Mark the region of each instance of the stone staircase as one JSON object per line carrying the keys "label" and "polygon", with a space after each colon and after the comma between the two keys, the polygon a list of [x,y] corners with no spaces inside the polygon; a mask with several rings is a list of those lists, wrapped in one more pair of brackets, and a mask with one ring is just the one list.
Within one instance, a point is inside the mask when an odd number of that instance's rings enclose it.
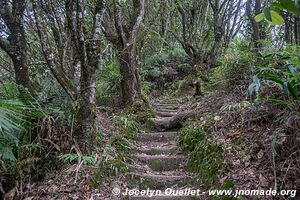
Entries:
{"label": "stone staircase", "polygon": [[[145,200],[149,199],[166,200],[176,199],[180,200],[199,199],[194,196],[185,196],[181,195],[175,196],[168,196],[164,193],[167,188],[171,188],[175,190],[189,188],[199,189],[199,185],[196,180],[195,175],[186,171],[186,157],[181,152],[176,143],[177,132],[172,130],[163,132],[157,132],[143,133],[139,134],[135,142],[136,154],[131,157],[131,171],[127,176],[127,182],[129,189],[133,189],[144,190],[148,189],[162,191],[162,195],[153,197],[139,196],[128,196],[125,198],[130,200],[141,199]],[[175,100],[168,100],[154,103],[153,106],[156,112],[156,118],[167,118],[173,116],[179,109],[179,103]]]}

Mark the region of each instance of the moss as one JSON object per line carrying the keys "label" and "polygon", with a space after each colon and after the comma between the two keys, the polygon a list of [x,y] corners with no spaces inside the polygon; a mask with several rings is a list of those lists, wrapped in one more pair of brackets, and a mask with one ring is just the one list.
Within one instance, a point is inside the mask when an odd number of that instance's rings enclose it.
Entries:
{"label": "moss", "polygon": [[[128,140],[122,135],[118,135],[111,137],[108,143],[105,147],[102,153],[103,156],[101,161],[93,173],[92,178],[90,182],[90,185],[95,188],[97,188],[101,186],[102,181],[106,178],[110,176],[117,175],[120,173],[128,172],[129,170],[128,166],[127,165],[124,160],[124,155],[128,155],[128,154],[132,153],[132,149],[129,144]],[[115,152],[110,153],[108,152],[111,151],[115,149]],[[114,158],[110,158],[112,157],[112,153],[114,154]]]}
{"label": "moss", "polygon": [[179,167],[179,166],[181,162],[181,160],[172,159],[171,161],[170,159],[163,161],[165,160],[161,160],[157,159],[158,160],[152,160],[148,161],[148,165],[152,170],[157,171],[166,171],[173,170]]}
{"label": "moss", "polygon": [[149,103],[148,99],[144,97],[140,100],[135,101],[130,108],[128,108],[124,113],[131,114],[135,120],[141,124],[145,124],[149,118],[151,118],[155,117],[155,114]]}
{"label": "moss", "polygon": [[199,183],[196,179],[190,178],[183,178],[180,180],[173,182],[163,181],[165,180],[156,181],[153,179],[146,177],[141,177],[138,175],[131,174],[127,174],[126,177],[126,182],[129,188],[139,188],[142,184],[143,188],[145,188],[158,189],[170,187],[174,184],[181,186],[191,185],[192,186],[199,187]]}
{"label": "moss", "polygon": [[189,156],[188,165],[189,170],[193,172],[197,172],[201,174],[201,180],[207,188],[209,188],[217,184],[218,177],[228,169],[228,165],[224,161],[224,146],[220,144],[213,144],[210,126],[205,124],[197,128],[186,128],[181,131],[178,141],[178,143],[181,147]]}
{"label": "moss", "polygon": [[188,95],[190,94],[191,96],[194,92],[193,86],[193,82],[195,79],[195,75],[189,75],[191,76],[187,76],[185,79],[178,81],[178,84],[176,92],[176,96],[179,97],[183,96]]}

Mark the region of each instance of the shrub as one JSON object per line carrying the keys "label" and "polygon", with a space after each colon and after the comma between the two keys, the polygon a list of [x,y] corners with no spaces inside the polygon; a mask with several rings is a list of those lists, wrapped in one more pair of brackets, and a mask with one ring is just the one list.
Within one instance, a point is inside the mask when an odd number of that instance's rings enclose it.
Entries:
{"label": "shrub", "polygon": [[215,185],[219,175],[224,171],[226,166],[224,163],[224,149],[222,145],[218,144],[214,144],[212,140],[211,130],[208,125],[203,125],[196,128],[186,128],[181,131],[178,139],[178,143],[184,152],[188,153],[189,160],[188,161],[188,166],[191,171],[195,172],[199,172],[201,175],[201,179],[206,187],[209,188]]}
{"label": "shrub", "polygon": [[122,115],[120,116],[118,115],[114,115],[113,118],[113,124],[114,126],[118,126],[120,128],[120,132],[124,135],[124,137],[132,139],[136,137],[137,133],[140,129],[141,128],[141,124],[140,123],[136,121],[135,116],[136,115],[130,114],[126,115]]}
{"label": "shrub", "polygon": [[128,141],[124,136],[125,135],[116,135],[112,137],[111,137],[109,141],[106,145],[103,150],[101,159],[95,171],[91,181],[91,185],[94,187],[99,187],[104,179],[110,176],[118,175],[119,173],[123,173],[129,171],[129,167],[127,166],[124,155],[132,153],[132,149]]}
{"label": "shrub", "polygon": [[118,62],[116,59],[112,59],[107,62],[100,70],[100,77],[97,84],[98,98],[110,98],[113,96],[120,94],[121,90],[121,84],[122,76],[121,76]]}
{"label": "shrub", "polygon": [[251,73],[251,69],[255,66],[256,60],[258,59],[256,55],[248,49],[248,47],[244,45],[245,42],[241,40],[236,40],[225,52],[225,53],[218,58],[219,66],[214,69],[210,78],[210,82],[213,88],[222,89],[226,88],[237,83],[237,82],[245,80],[249,75]]}

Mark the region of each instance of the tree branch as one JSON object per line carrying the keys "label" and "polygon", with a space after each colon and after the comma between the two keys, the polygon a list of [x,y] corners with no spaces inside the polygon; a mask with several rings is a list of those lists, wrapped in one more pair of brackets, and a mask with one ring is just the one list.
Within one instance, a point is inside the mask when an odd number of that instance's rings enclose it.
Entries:
{"label": "tree branch", "polygon": [[0,48],[4,51],[10,56],[13,56],[13,51],[12,47],[9,42],[10,41],[8,41],[5,39],[0,37]]}
{"label": "tree branch", "polygon": [[101,27],[102,31],[107,39],[112,43],[115,45],[116,45],[121,42],[118,37],[112,29],[111,26],[112,23],[111,23],[109,15],[107,10],[107,8],[104,12],[101,25],[102,25]]}
{"label": "tree branch", "polygon": [[136,19],[136,21],[132,29],[130,36],[130,43],[132,44],[136,42],[137,35],[139,30],[140,26],[141,25],[144,18],[145,10],[144,6],[145,2],[145,0],[139,0],[138,3],[138,15]]}
{"label": "tree branch", "polygon": [[126,33],[125,33],[122,21],[123,21],[123,16],[122,12],[121,7],[118,2],[117,4],[116,2],[115,7],[115,23],[116,29],[119,34],[119,36],[124,46],[125,45],[127,44],[127,40]]}
{"label": "tree branch", "polygon": [[42,16],[41,10],[36,0],[32,0],[32,3],[34,15],[36,20],[36,24],[40,41],[45,59],[49,68],[57,80],[72,100],[75,100],[76,93],[76,89],[73,87],[68,78],[64,73],[63,71],[58,65],[55,59],[55,55],[50,46],[49,47],[49,42],[48,40],[46,27],[44,22],[41,16]]}

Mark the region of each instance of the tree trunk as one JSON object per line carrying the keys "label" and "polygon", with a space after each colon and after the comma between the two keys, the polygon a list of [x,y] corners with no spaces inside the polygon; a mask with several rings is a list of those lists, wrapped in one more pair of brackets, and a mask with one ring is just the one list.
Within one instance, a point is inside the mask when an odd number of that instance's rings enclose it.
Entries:
{"label": "tree trunk", "polygon": [[27,46],[25,35],[24,29],[20,22],[16,26],[12,28],[11,42],[15,49],[14,54],[12,57],[16,79],[16,83],[23,86],[29,90],[30,92],[31,90],[28,68]]}
{"label": "tree trunk", "polygon": [[213,1],[215,2],[210,2],[213,12],[213,24],[214,40],[213,45],[212,47],[209,55],[210,55],[209,67],[215,67],[216,65],[216,59],[218,52],[219,48],[221,44],[224,31],[223,32],[222,26],[220,20],[220,8],[221,10],[219,3],[221,2],[217,1]]}
{"label": "tree trunk", "polygon": [[13,67],[14,65],[15,76],[16,82],[18,85],[22,85],[23,87],[28,89],[31,92],[33,92],[31,86],[30,82],[28,66],[28,62],[26,52],[24,53],[26,54],[20,53],[21,54],[17,53],[15,57],[12,57]]}
{"label": "tree trunk", "polygon": [[299,45],[300,43],[300,22],[299,17],[295,17],[294,22],[294,32],[295,40],[295,44]]}
{"label": "tree trunk", "polygon": [[95,132],[96,105],[96,68],[91,62],[86,66],[81,66],[81,86],[79,101],[79,107],[77,115],[77,130],[76,139],[82,148],[83,152],[90,152],[92,146],[93,136]]}
{"label": "tree trunk", "polygon": [[289,14],[287,14],[283,13],[284,21],[284,31],[285,37],[284,35],[284,40],[286,44],[291,44],[292,42],[291,31],[292,33],[291,28],[290,18]]}
{"label": "tree trunk", "polygon": [[26,87],[32,94],[31,82],[30,82],[28,65],[27,46],[26,38],[24,28],[24,24],[23,17],[26,4],[23,0],[15,0],[11,2],[14,6],[15,11],[11,11],[9,3],[5,1],[0,2],[1,9],[0,10],[0,15],[4,22],[8,28],[10,33],[7,39],[0,38],[0,47],[9,55],[13,62],[14,69],[16,82],[18,85],[22,85],[25,89]]}
{"label": "tree trunk", "polygon": [[126,50],[120,50],[119,53],[120,59],[119,57],[120,66],[120,70],[122,77],[121,86],[122,90],[123,102],[125,106],[131,105],[134,101],[140,97],[141,91],[138,75],[137,67],[136,54],[134,53],[130,53],[130,50],[124,49]]}
{"label": "tree trunk", "polygon": [[259,40],[261,39],[260,34],[260,27],[259,23],[256,22],[254,18],[255,15],[259,14],[260,10],[261,3],[260,0],[255,0],[254,13],[252,12],[251,3],[252,5],[252,0],[247,0],[246,5],[246,14],[248,17],[250,21],[253,31],[252,35],[252,39],[254,44],[254,46],[258,51],[261,47]]}
{"label": "tree trunk", "polygon": [[220,47],[222,41],[223,31],[221,27],[218,26],[220,25],[215,25],[214,38],[214,43],[212,49],[211,48],[210,59],[209,66],[211,67],[215,67],[217,63],[216,64],[216,59],[219,51],[219,47]]}
{"label": "tree trunk", "polygon": [[[133,14],[131,17],[131,21],[128,26],[125,22],[125,18],[122,12],[122,8],[120,4],[116,2],[114,4],[115,13],[114,18],[114,27],[112,27],[112,21],[108,12],[105,12],[102,21],[102,30],[107,39],[112,43],[117,50],[119,55],[120,71],[122,76],[121,89],[122,87],[123,102],[125,106],[130,106],[136,99],[141,97],[141,91],[139,79],[138,75],[137,48],[137,36],[144,17],[145,12],[144,8],[145,0],[134,0],[134,9],[132,10]],[[115,33],[113,29],[117,30]],[[109,8],[106,9],[109,10]]]}

